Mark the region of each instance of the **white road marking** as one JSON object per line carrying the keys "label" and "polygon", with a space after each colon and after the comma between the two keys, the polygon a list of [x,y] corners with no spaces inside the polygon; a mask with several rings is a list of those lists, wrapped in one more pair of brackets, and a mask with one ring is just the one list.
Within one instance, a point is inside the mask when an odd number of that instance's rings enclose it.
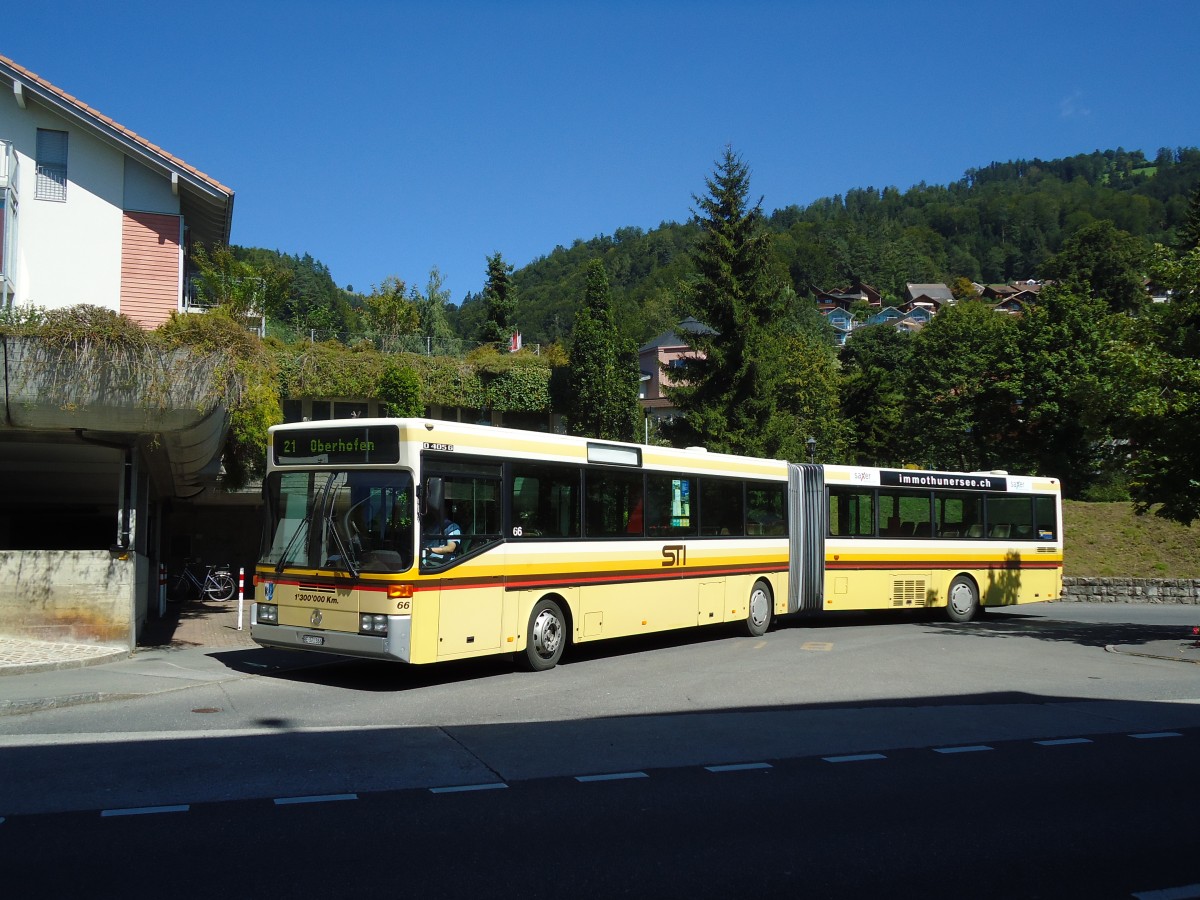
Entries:
{"label": "white road marking", "polygon": [[488,783],[484,784],[465,785],[430,788],[430,792],[435,794],[469,792],[506,789],[509,786],[505,783]]}
{"label": "white road marking", "polygon": [[286,805],[329,802],[353,800],[357,800],[359,796],[355,793],[349,793],[345,794],[317,795],[283,798],[274,798],[274,805]]}
{"label": "white road marking", "polygon": [[1090,739],[1084,738],[1069,738],[1065,739],[1041,740],[1034,742],[1042,746],[1059,746],[1079,744],[1089,744],[1094,742]]}
{"label": "white road marking", "polygon": [[1200,883],[1185,886],[1163,889],[1146,891],[1134,893],[1132,896],[1138,900],[1192,900],[1192,898],[1200,898]]}
{"label": "white road marking", "polygon": [[990,751],[995,748],[985,745],[969,745],[969,746],[938,748],[933,748],[935,753],[950,754]]}
{"label": "white road marking", "polygon": [[1130,734],[1129,737],[1140,740],[1145,739],[1155,739],[1173,737],[1182,737],[1182,734],[1178,732],[1156,732],[1150,733]]}
{"label": "white road marking", "polygon": [[188,812],[191,806],[187,804],[150,807],[101,810],[101,817],[110,817],[151,814],[178,812]]}
{"label": "white road marking", "polygon": [[885,754],[873,753],[867,754],[860,754],[840,756],[822,757],[824,761],[832,763],[857,762],[862,761],[886,759]]}
{"label": "white road marking", "polygon": [[769,769],[773,767],[769,764],[764,762],[757,762],[755,763],[731,764],[711,766],[705,767],[707,771],[716,773],[762,769]]}
{"label": "white road marking", "polygon": [[639,771],[635,772],[618,773],[583,776],[576,776],[575,780],[582,783],[608,781],[645,778],[650,777],[645,773]]}

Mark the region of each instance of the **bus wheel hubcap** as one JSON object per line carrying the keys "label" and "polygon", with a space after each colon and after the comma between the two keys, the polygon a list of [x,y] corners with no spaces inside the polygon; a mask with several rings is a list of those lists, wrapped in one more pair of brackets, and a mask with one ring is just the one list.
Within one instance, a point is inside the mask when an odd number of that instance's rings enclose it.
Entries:
{"label": "bus wheel hubcap", "polygon": [[956,612],[963,614],[970,610],[972,603],[972,593],[969,587],[962,585],[957,585],[952,592],[950,600],[952,605]]}
{"label": "bus wheel hubcap", "polygon": [[750,615],[753,622],[758,626],[762,625],[767,621],[769,614],[769,604],[765,592],[758,590],[752,594],[750,606]]}
{"label": "bus wheel hubcap", "polygon": [[548,658],[554,655],[562,636],[560,621],[552,613],[544,609],[536,618],[532,632],[532,636],[536,652],[541,656]]}

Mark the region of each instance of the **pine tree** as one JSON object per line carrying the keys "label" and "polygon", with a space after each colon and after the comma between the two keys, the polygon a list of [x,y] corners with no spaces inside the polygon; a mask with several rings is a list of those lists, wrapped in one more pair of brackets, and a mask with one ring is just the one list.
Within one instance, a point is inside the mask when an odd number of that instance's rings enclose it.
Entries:
{"label": "pine tree", "polygon": [[1178,242],[1178,249],[1181,254],[1194,250],[1200,249],[1200,186],[1197,186],[1190,199],[1187,217],[1184,223],[1179,227]]}
{"label": "pine tree", "polygon": [[641,414],[637,401],[639,381],[636,352],[631,342],[620,339],[614,316],[607,274],[601,260],[592,260],[586,266],[584,303],[576,317],[570,348],[570,375],[571,395],[568,419],[572,433],[612,440],[633,440]]}
{"label": "pine tree", "polygon": [[498,252],[487,259],[488,279],[483,292],[483,299],[485,306],[485,318],[480,327],[478,338],[481,342],[488,343],[507,344],[512,335],[516,313],[516,291],[512,279],[513,266],[505,263]]}
{"label": "pine tree", "polygon": [[781,454],[795,440],[794,423],[785,421],[782,412],[785,354],[779,351],[788,321],[787,294],[772,264],[770,237],[763,220],[761,203],[748,208],[749,169],[728,146],[713,175],[706,179],[707,196],[693,198],[699,208],[695,215],[702,232],[691,254],[698,275],[684,298],[685,311],[707,327],[681,335],[692,351],[671,374],[675,383],[664,390],[683,415],[666,431],[676,443],[704,445],[713,450],[767,456]]}

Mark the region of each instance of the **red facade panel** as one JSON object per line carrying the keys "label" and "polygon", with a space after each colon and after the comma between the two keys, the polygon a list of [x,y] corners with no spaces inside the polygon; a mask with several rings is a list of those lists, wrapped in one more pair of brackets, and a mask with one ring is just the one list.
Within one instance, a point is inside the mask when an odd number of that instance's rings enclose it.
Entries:
{"label": "red facade panel", "polygon": [[121,270],[120,312],[148,329],[159,325],[178,309],[181,283],[180,216],[150,213],[125,212],[123,224]]}

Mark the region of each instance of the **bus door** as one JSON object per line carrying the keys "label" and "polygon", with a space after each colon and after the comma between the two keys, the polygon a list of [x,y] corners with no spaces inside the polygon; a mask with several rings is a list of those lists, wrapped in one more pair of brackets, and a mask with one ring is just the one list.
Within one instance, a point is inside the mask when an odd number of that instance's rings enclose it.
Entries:
{"label": "bus door", "polygon": [[503,641],[504,587],[504,546],[501,542],[500,466],[492,463],[451,462],[439,460],[426,462],[423,490],[421,543],[422,603],[439,605],[435,657],[467,656],[500,650]]}

